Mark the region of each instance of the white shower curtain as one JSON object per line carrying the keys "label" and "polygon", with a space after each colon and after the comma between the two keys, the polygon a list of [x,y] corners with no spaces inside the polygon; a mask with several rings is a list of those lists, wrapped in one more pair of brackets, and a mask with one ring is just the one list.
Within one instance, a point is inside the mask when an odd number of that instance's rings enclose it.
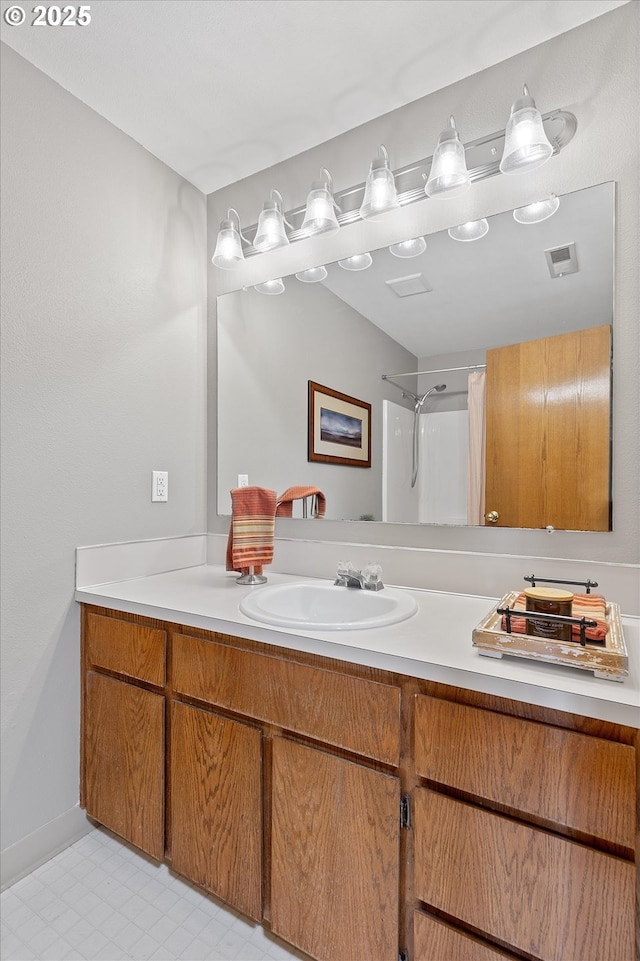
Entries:
{"label": "white shower curtain", "polygon": [[467,503],[467,524],[475,526],[484,524],[485,486],[485,389],[486,375],[484,371],[477,371],[469,374],[468,381],[469,444]]}

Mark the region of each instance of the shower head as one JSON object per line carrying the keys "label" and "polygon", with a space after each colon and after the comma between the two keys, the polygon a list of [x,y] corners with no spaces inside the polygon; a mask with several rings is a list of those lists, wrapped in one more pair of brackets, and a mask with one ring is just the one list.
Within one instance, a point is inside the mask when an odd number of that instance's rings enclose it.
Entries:
{"label": "shower head", "polygon": [[415,397],[416,405],[416,409],[421,408],[426,398],[435,391],[436,392],[440,392],[446,389],[446,384],[438,384],[440,385],[435,385],[430,388],[420,397]]}

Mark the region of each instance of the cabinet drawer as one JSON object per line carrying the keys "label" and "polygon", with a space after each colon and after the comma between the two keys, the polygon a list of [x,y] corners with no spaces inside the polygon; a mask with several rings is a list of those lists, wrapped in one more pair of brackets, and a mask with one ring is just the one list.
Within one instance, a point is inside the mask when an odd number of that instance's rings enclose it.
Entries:
{"label": "cabinet drawer", "polygon": [[490,948],[479,941],[420,911],[415,911],[414,916],[414,953],[415,961],[515,961],[514,956]]}
{"label": "cabinet drawer", "polygon": [[88,667],[100,667],[162,687],[165,683],[165,655],[166,633],[162,630],[114,618],[88,613],[86,619],[86,658]]}
{"label": "cabinet drawer", "polygon": [[629,961],[634,957],[635,871],[633,864],[423,788],[415,793],[415,867],[416,895],[420,900],[525,953],[545,961]]}
{"label": "cabinet drawer", "polygon": [[417,696],[415,707],[415,744],[417,773],[424,778],[500,804],[512,809],[610,841],[633,850],[635,831],[635,752],[632,747],[591,736],[426,696]]}
{"label": "cabinet drawer", "polygon": [[291,662],[281,658],[259,654],[184,635],[175,635],[173,639],[172,683],[175,691],[282,728],[394,766],[399,764],[400,720],[400,690],[392,686]]}

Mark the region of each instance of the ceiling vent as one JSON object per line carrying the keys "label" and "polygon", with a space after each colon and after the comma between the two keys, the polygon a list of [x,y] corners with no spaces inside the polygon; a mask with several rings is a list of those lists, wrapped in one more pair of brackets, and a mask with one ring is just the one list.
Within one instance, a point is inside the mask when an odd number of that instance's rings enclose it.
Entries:
{"label": "ceiling vent", "polygon": [[399,297],[405,297],[428,292],[432,290],[426,283],[421,273],[414,274],[385,281],[386,285]]}
{"label": "ceiling vent", "polygon": [[550,275],[552,279],[561,277],[578,272],[578,266],[575,243],[545,250],[545,255]]}

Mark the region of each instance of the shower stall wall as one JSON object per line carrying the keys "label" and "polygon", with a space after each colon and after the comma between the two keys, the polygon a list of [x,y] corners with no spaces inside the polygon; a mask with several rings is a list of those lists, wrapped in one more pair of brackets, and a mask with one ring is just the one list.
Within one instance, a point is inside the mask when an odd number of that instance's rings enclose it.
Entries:
{"label": "shower stall wall", "polygon": [[383,401],[383,447],[382,520],[394,523],[421,523],[463,525],[467,523],[468,413],[465,409],[420,413],[418,437],[419,466],[416,486],[411,488],[414,412],[390,401]]}

